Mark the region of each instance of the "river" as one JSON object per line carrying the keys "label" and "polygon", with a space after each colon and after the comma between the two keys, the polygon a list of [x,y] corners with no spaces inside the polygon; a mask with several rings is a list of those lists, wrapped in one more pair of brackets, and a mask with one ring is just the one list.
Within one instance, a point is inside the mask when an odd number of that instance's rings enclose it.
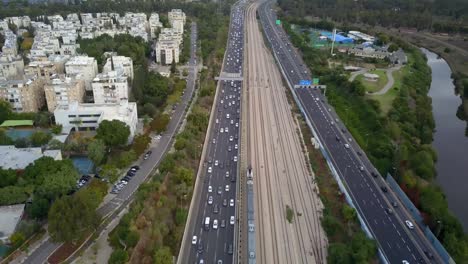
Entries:
{"label": "river", "polygon": [[456,117],[457,109],[461,103],[460,96],[456,94],[451,74],[451,69],[445,60],[438,58],[438,55],[425,49],[422,49],[428,59],[428,64],[432,70],[432,80],[429,95],[432,99],[433,115],[435,120],[436,128],[434,136],[433,146],[438,154],[438,160],[436,164],[437,176],[437,181],[442,188],[448,200],[449,209],[453,212],[460,221],[463,226],[465,231],[468,231],[468,212],[467,208],[468,194],[468,139],[465,135],[466,122]]}

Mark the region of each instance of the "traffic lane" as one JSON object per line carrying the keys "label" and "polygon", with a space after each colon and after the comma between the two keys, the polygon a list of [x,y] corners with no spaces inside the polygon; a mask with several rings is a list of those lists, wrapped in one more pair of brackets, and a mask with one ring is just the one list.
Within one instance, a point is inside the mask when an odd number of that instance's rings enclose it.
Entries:
{"label": "traffic lane", "polygon": [[[362,190],[356,190],[356,184],[348,184],[357,178],[360,173],[355,171],[357,167],[357,164],[354,164],[351,168],[351,173],[342,174],[345,178],[348,186],[352,191],[358,204],[361,198],[365,201],[369,199],[375,199],[376,197],[375,193],[381,194],[379,190],[373,192],[374,197],[365,196],[365,194],[369,193]],[[381,215],[380,210],[372,210],[372,208],[366,208],[359,204],[360,209],[364,207],[366,209],[363,213],[366,217],[367,221],[375,234],[379,236],[378,231],[380,231],[378,226],[371,227],[375,224],[368,220],[373,218],[375,223],[377,217]],[[392,260],[401,261],[402,253],[397,252],[394,248],[391,252],[386,251],[386,256],[394,259]],[[340,166],[339,163],[344,163],[345,169],[348,168],[346,164],[353,161],[347,159],[343,159],[342,157],[347,155],[336,155],[341,158],[336,158],[337,167],[339,170],[343,165]],[[406,246],[406,248],[409,252],[409,254],[405,254],[409,260],[411,256],[415,258],[417,257],[417,252],[415,257],[414,256],[416,251],[415,246],[411,244]],[[406,232],[400,229],[396,229],[398,235],[402,234],[400,240],[405,244],[409,241],[409,237],[405,237]],[[332,141],[328,143],[330,153],[333,155],[333,153],[336,148],[331,146],[336,145],[336,143]],[[396,249],[400,248],[400,244],[398,238],[390,239],[396,243]],[[393,232],[389,234],[387,231],[387,234],[382,234],[388,237],[394,236]],[[372,212],[369,219],[366,213],[367,211]],[[394,227],[401,226],[401,223],[397,223]],[[341,151],[344,149],[340,147],[338,150]],[[383,196],[379,198],[383,200]],[[372,214],[376,212],[378,214]],[[381,221],[383,219],[377,219]],[[388,231],[390,229],[384,229]],[[364,194],[364,197],[360,197],[363,195]]]}

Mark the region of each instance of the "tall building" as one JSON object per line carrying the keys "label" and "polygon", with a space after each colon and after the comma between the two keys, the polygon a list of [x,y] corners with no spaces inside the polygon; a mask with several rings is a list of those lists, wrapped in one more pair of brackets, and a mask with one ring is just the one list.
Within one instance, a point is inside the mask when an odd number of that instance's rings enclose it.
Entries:
{"label": "tall building", "polygon": [[18,79],[22,78],[24,71],[24,62],[21,56],[19,55],[14,56],[12,55],[0,55],[0,78],[4,78],[8,80],[13,79]]}
{"label": "tall building", "polygon": [[179,32],[183,32],[184,30],[184,26],[186,19],[185,13],[180,9],[173,9],[169,12],[168,13],[168,19],[171,26],[173,28]]}
{"label": "tall building", "polygon": [[1,98],[9,102],[12,107],[13,111],[18,112],[36,112],[45,105],[44,88],[44,84],[42,80],[36,76],[31,76],[20,80],[14,80],[0,81],[0,98]]}
{"label": "tall building", "polygon": [[130,57],[120,56],[112,56],[108,58],[107,59],[106,63],[103,68],[103,73],[106,73],[112,71],[121,69],[123,71],[124,75],[128,77],[131,80],[133,80],[134,74],[133,66],[133,62],[131,58]]}
{"label": "tall building", "polygon": [[36,75],[40,78],[41,78],[45,81],[49,81],[51,77],[57,73],[55,65],[51,62],[46,60],[47,61],[33,61],[28,64],[25,69],[25,74],[28,75]]}
{"label": "tall building", "polygon": [[152,39],[156,39],[157,35],[156,35],[159,28],[162,28],[162,24],[159,19],[159,14],[155,13],[151,13],[149,20],[150,38]]}
{"label": "tall building", "polygon": [[173,61],[178,64],[179,60],[179,46],[175,40],[158,40],[156,44],[156,62],[163,64],[170,65]]}
{"label": "tall building", "polygon": [[81,104],[74,102],[68,105],[58,105],[54,112],[55,119],[57,124],[61,124],[65,127],[73,127],[80,131],[85,130],[95,130],[103,120],[118,120],[123,122],[130,127],[130,134],[129,141],[131,141],[135,134],[138,121],[137,110],[137,106],[135,102],[128,102],[127,100],[123,100],[117,103],[103,104],[91,104],[83,103]]}
{"label": "tall building", "polygon": [[56,76],[47,83],[45,84],[44,89],[47,103],[48,111],[53,112],[58,105],[68,105],[73,102],[77,102],[82,103],[84,98],[85,92],[84,80],[80,79],[75,76],[71,76],[59,75],[61,76]]}
{"label": "tall building", "polygon": [[98,73],[98,69],[96,60],[92,57],[84,56],[75,56],[65,63],[65,70],[67,74],[74,75],[81,74],[84,81],[86,90],[92,90],[91,83]]}
{"label": "tall building", "polygon": [[2,49],[3,54],[8,55],[16,56],[18,53],[18,46],[17,37],[15,33],[12,32],[14,31],[9,30],[5,30],[7,31],[4,31],[5,40]]}
{"label": "tall building", "polygon": [[123,99],[128,100],[128,86],[127,77],[124,75],[122,70],[118,71],[112,71],[105,73],[98,74],[93,80],[92,85],[94,100],[95,104],[114,103],[118,103]]}

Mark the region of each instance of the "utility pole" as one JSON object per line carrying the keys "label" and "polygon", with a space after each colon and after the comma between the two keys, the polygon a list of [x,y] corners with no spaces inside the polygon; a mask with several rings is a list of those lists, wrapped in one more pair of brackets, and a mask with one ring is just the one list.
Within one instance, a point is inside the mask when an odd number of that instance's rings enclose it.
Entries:
{"label": "utility pole", "polygon": [[333,31],[332,44],[331,51],[331,55],[334,56],[333,49],[334,51],[334,46],[336,35],[336,28],[334,28]]}

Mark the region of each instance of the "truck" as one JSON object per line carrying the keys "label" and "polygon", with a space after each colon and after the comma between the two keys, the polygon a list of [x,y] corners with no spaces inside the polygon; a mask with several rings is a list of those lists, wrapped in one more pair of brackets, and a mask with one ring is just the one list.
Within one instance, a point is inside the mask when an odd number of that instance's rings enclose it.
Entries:
{"label": "truck", "polygon": [[204,222],[205,226],[204,225],[205,229],[205,230],[209,230],[210,228],[210,217],[206,217],[205,220],[205,224]]}

